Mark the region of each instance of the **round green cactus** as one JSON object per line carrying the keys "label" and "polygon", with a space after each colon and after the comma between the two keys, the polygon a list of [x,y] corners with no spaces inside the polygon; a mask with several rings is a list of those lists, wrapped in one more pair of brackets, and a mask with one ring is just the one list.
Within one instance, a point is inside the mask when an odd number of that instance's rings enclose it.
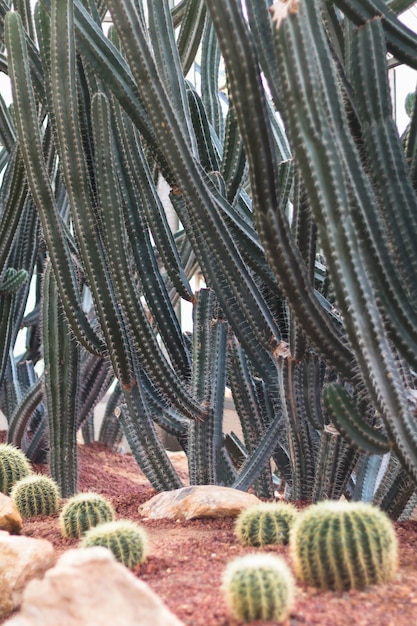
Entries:
{"label": "round green cactus", "polygon": [[11,444],[3,443],[0,446],[0,491],[5,494],[8,495],[15,483],[32,473],[30,462],[21,450]]}
{"label": "round green cactus", "polygon": [[105,522],[111,521],[115,519],[115,512],[111,503],[101,495],[93,492],[82,492],[68,499],[61,512],[59,518],[62,536],[68,538],[78,538],[91,528]]}
{"label": "round green cactus", "polygon": [[90,529],[84,536],[81,543],[82,547],[102,546],[111,550],[117,561],[131,569],[137,565],[145,562],[147,554],[147,538],[145,530],[137,524],[129,520],[119,520],[102,524]]}
{"label": "round green cactus", "polygon": [[234,618],[245,623],[257,620],[268,620],[280,622],[286,619],[292,607],[295,587],[293,576],[285,561],[281,557],[264,553],[258,553],[239,557],[230,562],[226,568],[223,575],[222,588],[228,605]]}
{"label": "round green cactus", "polygon": [[296,574],[303,583],[322,589],[338,590],[363,589],[370,585],[388,582],[395,573],[397,566],[398,541],[393,525],[387,515],[378,508],[370,504],[358,502],[325,501],[309,507],[299,515],[290,533],[290,548]]}
{"label": "round green cactus", "polygon": [[28,518],[40,515],[50,515],[54,514],[58,511],[60,495],[58,486],[54,480],[48,476],[37,474],[32,474],[22,479],[15,484],[12,489],[10,495],[20,514],[24,518]]}
{"label": "round green cactus", "polygon": [[289,531],[295,520],[297,515],[297,510],[292,504],[281,502],[271,502],[269,503],[263,503],[249,507],[241,512],[236,521],[235,528],[236,535],[241,544],[251,546],[262,546],[270,544],[287,544],[289,540]]}

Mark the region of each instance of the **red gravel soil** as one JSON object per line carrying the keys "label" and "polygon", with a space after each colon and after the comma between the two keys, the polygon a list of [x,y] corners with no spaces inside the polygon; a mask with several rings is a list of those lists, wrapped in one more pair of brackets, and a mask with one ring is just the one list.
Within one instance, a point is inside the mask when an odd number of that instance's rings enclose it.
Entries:
{"label": "red gravel soil", "polygon": [[[147,562],[134,570],[135,575],[147,582],[177,616],[188,626],[241,626],[231,617],[220,590],[222,572],[229,560],[255,550],[240,546],[234,535],[234,519],[203,519],[190,521],[144,520],[138,512],[138,506],[155,494],[130,454],[119,454],[111,451],[101,444],[80,445],[79,454],[80,471],[79,491],[97,491],[112,500],[119,518],[129,518],[143,524],[149,537],[150,553]],[[390,584],[372,587],[365,591],[335,592],[323,592],[298,584],[295,605],[285,626],[417,626],[417,521],[395,522],[400,546],[400,568]],[[30,520],[25,520],[22,534],[50,540],[54,545],[57,555],[78,545],[78,540],[62,539],[58,527],[57,516],[43,516]],[[187,481],[187,465],[180,454],[173,453],[172,459],[186,485]],[[287,546],[268,546],[262,551],[282,555],[291,564]],[[258,626],[271,626],[277,623],[257,621]],[[34,470],[47,472],[46,468],[35,466]],[[7,618],[2,618],[0,624],[4,623]]]}

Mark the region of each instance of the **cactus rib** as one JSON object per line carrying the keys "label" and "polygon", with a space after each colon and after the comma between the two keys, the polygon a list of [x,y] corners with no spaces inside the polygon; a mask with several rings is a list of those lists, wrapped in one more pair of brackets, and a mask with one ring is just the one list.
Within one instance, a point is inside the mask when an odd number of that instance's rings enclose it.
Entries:
{"label": "cactus rib", "polygon": [[320,588],[337,590],[364,589],[370,585],[388,582],[396,572],[398,553],[398,541],[392,523],[387,515],[371,504],[326,501],[309,507],[299,515],[292,528],[290,535],[290,547],[296,573],[303,583]]}
{"label": "cactus rib", "polygon": [[29,185],[41,219],[43,232],[50,253],[66,314],[77,337],[87,348],[101,355],[103,351],[102,343],[93,331],[82,309],[72,262],[56,207],[43,156],[42,142],[39,130],[36,104],[32,86],[25,39],[20,18],[17,13],[9,12],[5,19],[5,38],[10,57],[9,66],[15,105],[16,128]]}

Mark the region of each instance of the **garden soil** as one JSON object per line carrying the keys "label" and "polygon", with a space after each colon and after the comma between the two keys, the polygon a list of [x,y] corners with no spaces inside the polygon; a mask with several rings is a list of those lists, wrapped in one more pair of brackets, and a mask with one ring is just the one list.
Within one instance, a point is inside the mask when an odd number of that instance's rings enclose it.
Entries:
{"label": "garden soil", "polygon": [[[138,512],[138,506],[153,496],[155,492],[139,469],[132,455],[115,453],[99,443],[79,445],[79,491],[93,490],[109,498],[116,510],[118,518],[128,518],[141,523],[147,532],[150,546],[149,557],[145,563],[134,570],[134,574],[149,585],[187,626],[241,626],[230,615],[221,591],[221,577],[226,564],[235,557],[255,551],[239,545],[234,534],[234,518],[187,520],[145,520]],[[323,592],[298,584],[295,605],[284,626],[417,626],[417,521],[395,522],[400,547],[400,568],[391,583],[372,587],[364,591],[336,592]],[[51,540],[58,557],[64,551],[78,546],[78,541],[60,537],[57,516],[43,516],[30,520],[24,520],[23,535]],[[187,465],[182,453],[171,453],[172,461],[186,485],[187,483]],[[291,566],[288,546],[267,546],[263,551],[283,556]],[[35,471],[47,473],[47,467],[34,465]],[[272,626],[277,623],[257,621],[257,626]],[[1,618],[0,625],[8,619]]]}

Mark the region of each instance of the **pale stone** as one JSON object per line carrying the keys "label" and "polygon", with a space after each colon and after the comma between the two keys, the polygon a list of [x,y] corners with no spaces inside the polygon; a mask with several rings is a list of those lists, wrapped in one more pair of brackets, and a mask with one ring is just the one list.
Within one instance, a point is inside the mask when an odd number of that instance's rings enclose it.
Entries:
{"label": "pale stone", "polygon": [[54,564],[54,550],[52,545],[48,540],[19,536],[13,536],[4,531],[0,531],[0,615],[4,615],[14,609],[20,604],[23,591],[29,581],[35,578],[40,578]]}
{"label": "pale stone", "polygon": [[66,626],[107,626],[111,625],[124,626],[184,626],[182,622],[172,613],[146,583],[138,579],[124,566],[117,562],[110,551],[102,547],[95,547],[83,549],[72,549],[62,555],[55,566],[47,572],[42,580],[34,580],[26,587],[20,612],[6,622],[7,626],[55,626],[59,624]]}
{"label": "pale stone", "polygon": [[0,530],[6,531],[11,534],[20,534],[22,527],[22,519],[12,499],[6,495],[0,492]]}
{"label": "pale stone", "polygon": [[235,517],[243,510],[261,502],[256,496],[233,488],[211,485],[185,487],[178,489],[159,493],[139,507],[139,513],[147,518],[162,519],[183,519],[187,520],[197,518],[208,517],[212,518]]}

